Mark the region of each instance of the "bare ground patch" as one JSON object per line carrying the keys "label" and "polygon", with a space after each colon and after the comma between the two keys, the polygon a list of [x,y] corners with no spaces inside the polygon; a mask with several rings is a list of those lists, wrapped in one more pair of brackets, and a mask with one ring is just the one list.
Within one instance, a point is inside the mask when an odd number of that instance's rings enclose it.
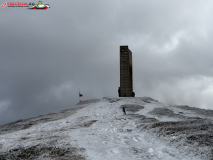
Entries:
{"label": "bare ground patch", "polygon": [[124,104],[126,105],[121,105],[120,108],[121,109],[124,107],[127,113],[128,112],[133,112],[134,113],[139,111],[144,108],[142,105],[130,104]]}
{"label": "bare ground patch", "polygon": [[207,116],[213,116],[213,110],[202,109],[193,107],[190,107],[186,105],[177,106],[179,105],[174,105],[171,107],[175,107],[183,110],[184,113],[184,110],[191,111],[196,113],[200,115]]}
{"label": "bare ground patch", "polygon": [[183,118],[183,116],[178,114],[175,114],[172,110],[165,108],[154,108],[153,110],[148,113],[149,114],[159,116],[164,116],[178,118]]}
{"label": "bare ground patch", "polygon": [[89,121],[83,122],[79,124],[72,127],[72,129],[75,129],[85,127],[89,127],[98,120],[91,120]]}
{"label": "bare ground patch", "polygon": [[41,159],[45,158],[47,159],[74,160],[85,160],[85,156],[83,156],[83,154],[85,150],[84,148],[79,148],[75,147],[65,148],[53,147],[42,144],[39,144],[39,145],[28,147],[30,148],[25,148],[21,147],[9,150],[8,152],[0,152],[0,158],[1,160],[14,159],[18,159],[22,160],[27,159]]}

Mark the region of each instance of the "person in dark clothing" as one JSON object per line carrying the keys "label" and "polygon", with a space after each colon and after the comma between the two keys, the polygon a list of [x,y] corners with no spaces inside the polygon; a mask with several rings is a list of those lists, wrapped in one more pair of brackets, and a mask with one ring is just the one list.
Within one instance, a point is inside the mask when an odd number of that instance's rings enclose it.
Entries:
{"label": "person in dark clothing", "polygon": [[126,116],[125,107],[123,107],[123,111]]}

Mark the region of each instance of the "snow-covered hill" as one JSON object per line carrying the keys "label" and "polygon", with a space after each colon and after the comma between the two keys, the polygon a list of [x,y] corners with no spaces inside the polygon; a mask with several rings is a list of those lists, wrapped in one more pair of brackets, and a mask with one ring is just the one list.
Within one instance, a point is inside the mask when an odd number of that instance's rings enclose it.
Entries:
{"label": "snow-covered hill", "polygon": [[[7,159],[72,159],[79,160],[83,159],[100,160],[124,160],[151,159],[168,160],[172,159],[176,160],[193,159],[213,159],[213,111],[200,109],[186,106],[179,106],[162,103],[148,97],[134,98],[105,98],[83,101],[72,108],[34,118],[13,122],[0,126],[0,160]],[[122,109],[123,105],[126,109],[127,115],[123,114]]]}

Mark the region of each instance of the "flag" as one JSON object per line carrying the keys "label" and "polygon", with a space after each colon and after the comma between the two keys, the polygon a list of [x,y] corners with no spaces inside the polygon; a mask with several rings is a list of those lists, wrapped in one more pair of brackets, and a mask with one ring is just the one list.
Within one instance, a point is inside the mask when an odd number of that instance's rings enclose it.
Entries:
{"label": "flag", "polygon": [[83,95],[79,93],[79,97],[82,97]]}

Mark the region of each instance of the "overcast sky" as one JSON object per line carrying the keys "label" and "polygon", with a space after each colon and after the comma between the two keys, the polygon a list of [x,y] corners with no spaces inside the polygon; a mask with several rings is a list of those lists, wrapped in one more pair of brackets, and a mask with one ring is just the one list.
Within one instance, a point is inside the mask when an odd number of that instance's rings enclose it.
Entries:
{"label": "overcast sky", "polygon": [[[79,87],[83,95],[82,100],[108,96],[117,97],[119,84],[119,45],[128,45],[133,54],[133,86],[136,97],[148,96],[159,101],[181,105],[187,105],[200,108],[213,109],[213,4],[211,0],[141,0],[79,0],[63,1],[49,0],[42,3],[49,4],[51,8],[44,10],[31,10],[24,8],[12,8],[8,7],[0,8],[0,118],[0,124],[45,114],[74,106],[79,100]],[[1,5],[5,2],[1,0]]]}

